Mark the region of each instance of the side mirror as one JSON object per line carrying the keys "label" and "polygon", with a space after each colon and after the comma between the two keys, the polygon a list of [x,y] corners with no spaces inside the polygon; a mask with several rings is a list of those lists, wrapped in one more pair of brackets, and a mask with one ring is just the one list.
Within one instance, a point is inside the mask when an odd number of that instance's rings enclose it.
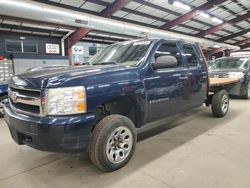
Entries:
{"label": "side mirror", "polygon": [[166,56],[162,56],[158,57],[154,63],[152,63],[152,66],[154,70],[166,68],[170,68],[177,67],[178,63],[177,64],[177,60],[174,56],[164,55]]}

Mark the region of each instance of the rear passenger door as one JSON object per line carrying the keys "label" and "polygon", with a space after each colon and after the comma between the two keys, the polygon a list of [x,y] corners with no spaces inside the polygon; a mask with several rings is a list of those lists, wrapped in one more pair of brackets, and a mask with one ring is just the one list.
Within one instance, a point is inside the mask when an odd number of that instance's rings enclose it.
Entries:
{"label": "rear passenger door", "polygon": [[189,86],[188,90],[189,106],[190,108],[197,107],[203,104],[204,101],[207,93],[207,79],[206,75],[207,75],[205,63],[205,61],[202,55],[202,53],[198,46],[194,45],[195,44],[182,43],[182,52],[185,59],[188,70],[188,78]]}

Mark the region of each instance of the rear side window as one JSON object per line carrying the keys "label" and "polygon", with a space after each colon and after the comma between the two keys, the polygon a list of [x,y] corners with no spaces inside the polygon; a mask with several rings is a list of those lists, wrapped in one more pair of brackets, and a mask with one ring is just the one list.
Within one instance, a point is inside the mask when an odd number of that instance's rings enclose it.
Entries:
{"label": "rear side window", "polygon": [[182,61],[180,52],[176,44],[177,43],[170,42],[169,43],[165,43],[161,44],[155,53],[154,57],[155,59],[155,61],[158,57],[163,56],[170,55],[168,56],[173,56],[177,59],[178,67],[181,67],[182,65]]}
{"label": "rear side window", "polygon": [[191,67],[196,67],[198,64],[198,59],[194,50],[193,46],[189,44],[184,44],[183,47],[184,54],[187,60],[188,66]]}

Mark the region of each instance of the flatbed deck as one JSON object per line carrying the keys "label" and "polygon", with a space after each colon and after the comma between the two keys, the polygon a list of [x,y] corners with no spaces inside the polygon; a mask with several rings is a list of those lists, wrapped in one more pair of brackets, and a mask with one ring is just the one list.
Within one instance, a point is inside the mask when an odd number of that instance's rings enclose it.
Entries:
{"label": "flatbed deck", "polygon": [[210,87],[223,86],[236,83],[240,81],[240,79],[236,78],[209,78],[210,82],[209,85]]}

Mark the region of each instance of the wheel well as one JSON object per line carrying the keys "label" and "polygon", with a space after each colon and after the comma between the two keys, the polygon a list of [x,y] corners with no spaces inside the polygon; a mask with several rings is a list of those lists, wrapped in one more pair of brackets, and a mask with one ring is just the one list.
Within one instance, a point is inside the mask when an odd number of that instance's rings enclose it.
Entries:
{"label": "wheel well", "polygon": [[139,97],[129,96],[125,96],[121,97],[118,97],[111,100],[107,101],[101,105],[99,105],[96,111],[96,117],[97,117],[96,121],[97,123],[106,116],[112,114],[117,114],[125,116],[129,118],[134,123],[136,127],[140,127],[143,121],[143,113],[142,106],[143,104],[140,98]]}

